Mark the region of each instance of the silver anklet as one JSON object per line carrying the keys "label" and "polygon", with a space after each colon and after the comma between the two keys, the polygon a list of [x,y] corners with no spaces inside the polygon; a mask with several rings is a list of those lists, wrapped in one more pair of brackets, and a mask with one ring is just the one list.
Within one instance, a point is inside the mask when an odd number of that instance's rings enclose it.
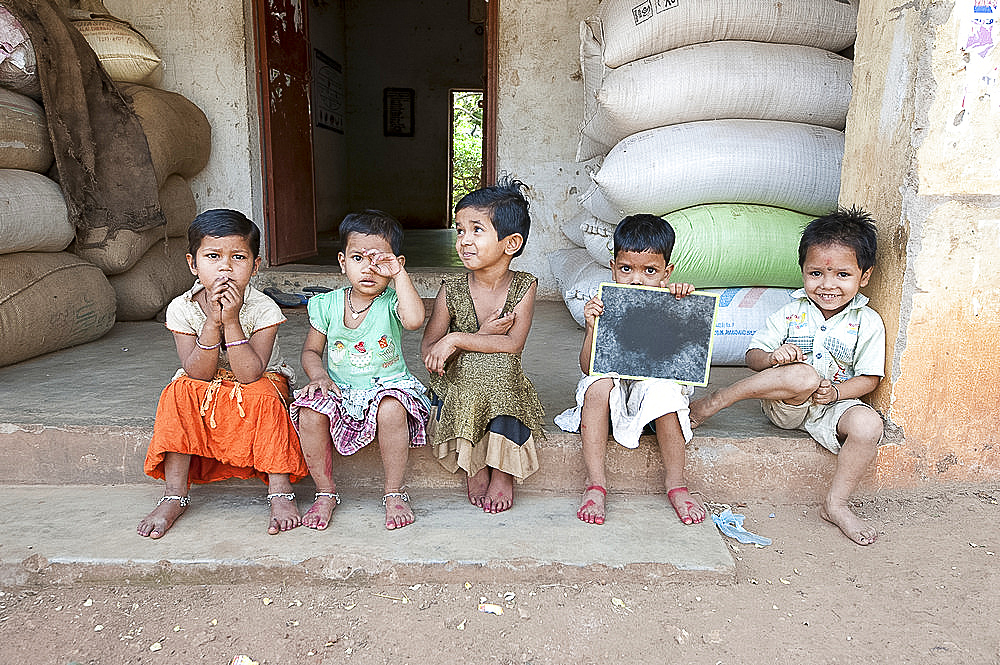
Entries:
{"label": "silver anklet", "polygon": [[400,492],[394,492],[386,493],[382,498],[382,506],[385,506],[388,498],[393,497],[397,497],[408,503],[410,499],[407,492],[404,491]]}
{"label": "silver anklet", "polygon": [[332,498],[336,501],[336,505],[340,505],[341,501],[338,493],[334,492],[316,492],[314,495],[314,502],[322,497],[328,498]]}
{"label": "silver anklet", "polygon": [[186,507],[190,504],[190,499],[188,496],[170,495],[165,495],[159,499],[156,505],[158,506],[167,501],[178,501],[181,508],[182,507]]}
{"label": "silver anklet", "polygon": [[272,499],[277,498],[283,498],[288,500],[294,502],[296,498],[295,494],[291,492],[287,493],[273,493],[267,494],[267,502],[268,506],[271,506]]}

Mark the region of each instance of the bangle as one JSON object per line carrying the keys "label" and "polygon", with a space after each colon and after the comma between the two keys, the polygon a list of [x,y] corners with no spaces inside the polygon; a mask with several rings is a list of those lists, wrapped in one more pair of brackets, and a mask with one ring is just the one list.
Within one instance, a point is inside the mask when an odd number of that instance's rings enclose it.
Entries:
{"label": "bangle", "polygon": [[244,339],[237,340],[230,342],[228,342],[224,345],[227,349],[231,347],[237,346],[249,343],[249,339],[244,338]]}
{"label": "bangle", "polygon": [[219,348],[221,344],[221,340],[213,345],[208,346],[204,345],[200,342],[200,338],[196,335],[196,346],[201,349],[206,351],[213,350]]}
{"label": "bangle", "polygon": [[836,386],[837,385],[832,385],[836,393],[836,397],[835,401],[840,401],[839,390]]}

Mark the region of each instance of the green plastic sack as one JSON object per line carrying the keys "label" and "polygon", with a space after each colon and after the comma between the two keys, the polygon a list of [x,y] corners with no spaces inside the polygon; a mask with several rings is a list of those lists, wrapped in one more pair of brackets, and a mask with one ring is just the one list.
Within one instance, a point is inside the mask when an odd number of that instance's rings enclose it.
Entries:
{"label": "green plastic sack", "polygon": [[671,260],[676,265],[670,281],[692,283],[697,288],[752,286],[795,288],[802,287],[801,270],[798,265],[798,246],[802,229],[815,217],[780,208],[747,204],[704,204],[684,209],[662,216],[675,230],[676,240]]}

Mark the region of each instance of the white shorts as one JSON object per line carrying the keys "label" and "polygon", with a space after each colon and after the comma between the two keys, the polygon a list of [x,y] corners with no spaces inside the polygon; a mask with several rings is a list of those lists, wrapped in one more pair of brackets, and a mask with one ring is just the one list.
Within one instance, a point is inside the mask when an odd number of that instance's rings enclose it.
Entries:
{"label": "white shorts", "polygon": [[662,416],[676,412],[685,440],[689,442],[692,436],[689,417],[689,401],[693,391],[692,387],[663,379],[630,380],[611,375],[594,376],[584,375],[578,384],[576,395],[577,406],[562,412],[554,418],[554,423],[566,432],[578,432],[580,428],[583,402],[588,388],[595,382],[601,379],[610,378],[615,382],[609,398],[612,435],[618,443],[628,448],[637,448],[644,426]]}
{"label": "white shorts", "polygon": [[800,405],[793,405],[777,400],[761,400],[762,411],[771,423],[782,429],[797,429],[806,431],[821,445],[835,454],[839,453],[842,444],[837,435],[837,427],[840,419],[847,410],[855,406],[861,406],[873,410],[871,406],[857,399],[845,399],[823,405],[817,405],[808,400]]}

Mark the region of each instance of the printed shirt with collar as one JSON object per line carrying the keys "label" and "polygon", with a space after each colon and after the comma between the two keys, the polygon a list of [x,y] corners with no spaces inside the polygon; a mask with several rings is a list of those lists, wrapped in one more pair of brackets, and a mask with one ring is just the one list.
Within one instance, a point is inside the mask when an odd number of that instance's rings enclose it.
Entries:
{"label": "printed shirt with collar", "polygon": [[885,370],[885,331],[883,322],[877,312],[867,306],[869,298],[859,293],[844,310],[829,319],[825,319],[821,311],[807,296],[804,289],[799,289],[791,295],[795,300],[769,316],[764,327],[755,334],[749,347],[771,352],[786,342],[802,348],[806,362],[812,366],[824,377],[834,382],[842,382],[855,376],[866,375],[883,377]]}

